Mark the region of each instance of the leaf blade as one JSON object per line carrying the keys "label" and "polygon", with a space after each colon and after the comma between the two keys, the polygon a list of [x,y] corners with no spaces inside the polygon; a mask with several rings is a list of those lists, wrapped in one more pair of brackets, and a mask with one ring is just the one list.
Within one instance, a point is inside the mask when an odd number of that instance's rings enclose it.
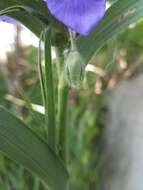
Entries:
{"label": "leaf blade", "polygon": [[[23,7],[25,11],[20,11],[9,13],[9,15],[19,21],[32,31],[35,34],[39,37],[42,30],[45,28],[49,18],[49,14],[47,9],[43,1],[39,1],[33,0],[30,1],[26,0],[20,0],[22,1],[16,0],[12,0],[14,1],[8,0],[1,0],[0,3],[0,11],[1,11],[8,8],[15,6],[16,7],[20,6],[21,8]],[[42,19],[45,19],[45,17],[47,21],[44,23]]]}
{"label": "leaf blade", "polygon": [[115,35],[119,34],[119,33],[125,29],[131,24],[135,22],[142,17],[143,17],[143,0],[137,0],[139,1],[133,0],[119,0],[111,6],[107,11],[106,15],[103,20],[95,30],[92,34],[86,37],[80,37],[77,41],[77,46],[79,51],[85,62],[86,65],[100,48],[110,39]]}
{"label": "leaf blade", "polygon": [[0,107],[0,151],[1,151],[10,158],[21,164],[28,169],[39,176],[50,188],[52,190],[66,190],[67,183],[68,177],[67,172],[62,163],[52,151],[45,142],[40,139],[38,135],[34,134],[34,132],[23,124],[23,122],[18,119],[11,114],[7,111],[4,108]]}

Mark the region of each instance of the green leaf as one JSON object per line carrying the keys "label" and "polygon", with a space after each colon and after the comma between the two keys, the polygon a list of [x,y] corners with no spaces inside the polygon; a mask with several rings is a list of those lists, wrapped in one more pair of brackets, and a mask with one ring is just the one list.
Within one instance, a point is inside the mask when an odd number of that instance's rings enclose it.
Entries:
{"label": "green leaf", "polygon": [[23,10],[10,13],[8,14],[12,17],[19,21],[32,31],[34,33],[38,36],[40,36],[41,31],[46,27],[46,22],[47,24],[50,16],[48,10],[45,5],[44,2],[45,1],[27,0],[0,0],[0,11],[1,11],[8,8],[17,7],[19,8],[20,7],[22,8],[23,6]]}
{"label": "green leaf", "polygon": [[1,0],[0,3],[0,10],[10,7],[15,6],[21,6],[29,8],[34,10],[38,10],[36,11],[38,12],[42,15],[46,15],[49,19],[49,14],[44,2],[44,1],[28,0]]}
{"label": "green leaf", "polygon": [[[54,19],[51,15],[44,1],[42,0],[0,0],[0,14],[2,10],[4,15],[4,10],[9,9],[11,9],[11,12],[7,13],[9,12],[5,11],[5,15],[6,14],[10,16],[19,21],[28,28],[36,35],[37,35],[39,38],[41,33],[49,24],[53,24],[52,25],[55,30],[56,31],[62,33],[66,35],[67,31],[65,27]],[[17,9],[14,13],[14,9],[17,8],[21,8],[18,12]]]}
{"label": "green leaf", "polygon": [[87,37],[80,37],[77,41],[77,46],[79,51],[85,62],[85,64],[87,64],[99,49],[110,39],[115,35],[119,34],[122,31],[128,27],[128,25],[135,22],[142,17],[143,17],[143,0],[119,0],[111,6],[107,12],[106,15],[101,23],[92,34]]}
{"label": "green leaf", "polygon": [[48,143],[50,147],[54,150],[56,149],[56,116],[55,105],[54,88],[53,71],[52,58],[51,41],[51,30],[48,28],[44,33],[44,55],[45,73],[45,92],[46,96],[45,107],[45,113],[46,124],[48,128]]}
{"label": "green leaf", "polygon": [[40,36],[41,32],[46,26],[43,22],[41,22],[38,18],[34,16],[29,13],[25,12],[17,12],[9,14],[11,16],[22,23],[24,25],[38,37]]}
{"label": "green leaf", "polygon": [[30,129],[20,120],[1,107],[0,108],[0,151],[1,151],[11,159],[16,161],[17,163],[21,164],[41,178],[48,186],[51,190],[66,190],[67,188],[67,184],[68,176],[67,172],[62,163],[43,140]]}

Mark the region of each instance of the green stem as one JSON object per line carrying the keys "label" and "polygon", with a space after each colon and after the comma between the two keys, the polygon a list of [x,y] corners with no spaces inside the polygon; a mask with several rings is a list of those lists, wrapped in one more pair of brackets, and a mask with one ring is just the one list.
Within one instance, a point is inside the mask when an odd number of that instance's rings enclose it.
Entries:
{"label": "green stem", "polygon": [[62,50],[60,48],[56,47],[55,46],[56,60],[56,65],[58,77],[58,80],[60,80],[61,74],[63,71],[63,63]]}
{"label": "green stem", "polygon": [[67,118],[67,113],[68,101],[69,87],[67,87],[67,84],[66,86],[63,78],[62,76],[61,79],[59,83],[58,94],[58,120],[59,136],[59,155],[61,158],[65,163],[66,165],[68,153],[67,150],[67,122],[66,124]]}
{"label": "green stem", "polygon": [[49,30],[48,29],[45,33],[44,45],[44,49],[45,67],[45,83],[46,95],[45,112],[46,120],[46,124],[48,127],[48,142],[51,147],[54,151],[56,147],[56,131],[55,114],[55,109],[54,92],[53,76],[52,63],[51,48],[51,44],[50,35],[51,31]]}
{"label": "green stem", "polygon": [[71,46],[71,51],[73,51],[77,50],[76,42],[75,39],[75,35],[76,35],[73,31],[69,29],[69,35]]}
{"label": "green stem", "polygon": [[[46,105],[46,96],[45,91],[46,93],[45,87],[44,74],[42,64],[42,59],[43,61],[42,56],[42,42],[44,39],[43,40],[44,36],[44,31],[42,31],[40,37],[39,43],[38,54],[38,67],[39,75],[40,83],[41,91],[42,99],[44,107],[45,109]],[[48,132],[47,126],[44,125],[44,131],[46,139],[47,139],[47,134],[48,134],[47,130]]]}
{"label": "green stem", "polygon": [[57,66],[59,82],[58,87],[58,106],[57,111],[58,109],[57,120],[59,133],[59,137],[58,141],[59,145],[59,154],[60,158],[65,162],[66,165],[68,153],[67,148],[67,138],[66,140],[67,134],[67,124],[66,122],[67,118],[67,114],[68,100],[69,88],[66,84],[64,77],[64,71],[63,58],[62,53],[59,48],[56,48],[55,51],[56,52]]}
{"label": "green stem", "polygon": [[40,188],[40,181],[36,176],[34,179],[33,190],[39,190]]}

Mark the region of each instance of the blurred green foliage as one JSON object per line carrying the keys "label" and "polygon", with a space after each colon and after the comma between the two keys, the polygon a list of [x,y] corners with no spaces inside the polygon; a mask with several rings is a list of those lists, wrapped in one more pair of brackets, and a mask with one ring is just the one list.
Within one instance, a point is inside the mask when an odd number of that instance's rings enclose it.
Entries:
{"label": "blurred green foliage", "polygon": [[[142,36],[143,30],[143,22],[141,19],[136,25],[132,25],[123,33],[113,39],[102,48],[91,64],[96,66],[96,71],[92,71],[87,72],[82,89],[78,90],[71,90],[70,94],[67,124],[68,128],[68,144],[70,152],[69,163],[69,170],[71,174],[70,182],[71,190],[96,190],[100,189],[100,173],[102,162],[102,149],[103,145],[102,140],[102,131],[106,125],[106,93],[113,88],[121,81],[132,77],[142,71],[143,55],[143,40]],[[28,47],[27,50],[23,49],[22,59],[25,61],[22,70],[21,80],[20,80],[16,89],[16,94],[10,94],[10,93],[7,83],[7,79],[1,68],[0,77],[0,99],[1,103],[11,110],[39,134],[43,137],[44,131],[43,132],[44,124],[44,116],[40,113],[33,111],[31,104],[35,104],[42,105],[37,67],[37,50],[33,47]],[[23,168],[1,155],[0,158],[0,190],[41,190],[45,188],[38,179]],[[7,95],[16,96],[16,98],[25,101],[24,105],[21,105],[13,99],[8,100]],[[57,79],[55,73],[55,82]],[[16,68],[14,72],[18,72]],[[14,56],[15,52],[14,53],[10,56]],[[5,69],[9,69],[6,66]]]}

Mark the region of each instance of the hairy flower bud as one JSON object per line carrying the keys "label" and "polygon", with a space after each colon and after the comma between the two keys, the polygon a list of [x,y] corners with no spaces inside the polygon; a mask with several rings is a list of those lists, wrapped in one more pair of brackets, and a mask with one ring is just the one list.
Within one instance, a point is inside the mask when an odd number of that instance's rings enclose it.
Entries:
{"label": "hairy flower bud", "polygon": [[80,88],[81,85],[84,77],[85,67],[84,63],[81,56],[80,55],[78,51],[71,51],[67,57],[66,61],[65,62],[65,73],[66,79],[69,85],[74,88]]}

